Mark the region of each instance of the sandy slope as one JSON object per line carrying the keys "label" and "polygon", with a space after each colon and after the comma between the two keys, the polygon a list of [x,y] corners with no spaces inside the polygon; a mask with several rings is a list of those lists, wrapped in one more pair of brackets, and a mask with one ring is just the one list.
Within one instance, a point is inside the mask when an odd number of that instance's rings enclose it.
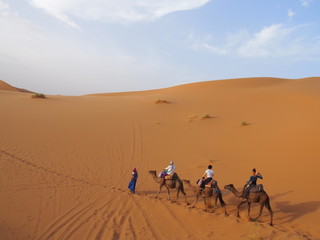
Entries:
{"label": "sandy slope", "polygon": [[31,91],[24,89],[14,87],[7,83],[1,80],[0,81],[0,90],[9,91],[21,92],[28,93],[32,93]]}
{"label": "sandy slope", "polygon": [[[320,78],[292,80],[266,78],[252,79],[237,79],[198,83],[151,91],[83,96],[78,97],[50,96],[46,99],[32,99],[28,93],[0,91],[0,234],[2,239],[192,239],[320,239],[319,223],[320,215],[320,194],[318,188],[320,121]],[[274,215],[274,227],[268,226],[269,216],[266,210],[258,223],[248,222],[246,215],[246,206],[242,207],[240,220],[234,217],[238,200],[230,192],[224,191],[223,195],[230,217],[225,217],[221,208],[216,209],[214,214],[204,212],[203,202],[199,202],[196,209],[190,209],[181,199],[176,203],[167,202],[165,192],[161,193],[158,199],[154,199],[158,186],[147,172],[151,169],[160,170],[171,160],[175,160],[180,177],[194,181],[202,175],[208,164],[213,164],[216,178],[221,186],[232,183],[240,189],[249,177],[252,167],[257,168],[264,177],[263,184],[270,197]],[[128,194],[127,186],[133,166],[138,169],[139,177],[136,195]],[[156,99],[164,99],[171,103],[154,104]],[[189,203],[194,200],[193,194],[187,190]],[[210,114],[211,118],[201,119],[204,114]],[[257,205],[253,210],[253,216],[257,213]],[[243,120],[250,124],[242,127]]]}

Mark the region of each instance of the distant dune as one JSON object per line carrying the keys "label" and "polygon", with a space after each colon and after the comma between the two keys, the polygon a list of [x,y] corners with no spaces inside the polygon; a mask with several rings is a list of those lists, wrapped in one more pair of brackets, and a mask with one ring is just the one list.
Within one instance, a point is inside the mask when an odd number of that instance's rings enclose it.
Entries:
{"label": "distant dune", "polygon": [[[74,97],[66,96],[48,96],[40,101],[1,81],[0,86],[0,155],[0,238],[5,240],[22,239],[38,240],[61,239],[124,239],[173,239],[177,240],[230,239],[320,239],[319,219],[320,215],[319,169],[320,165],[320,77],[293,80],[274,78],[248,78],[202,82],[149,91],[87,95]],[[165,187],[157,199],[153,198],[160,187],[148,173],[148,169],[160,171],[174,160],[180,179],[188,179],[193,185],[203,174],[209,164],[213,165],[214,176],[222,190],[222,196],[227,205],[228,217],[224,216],[223,210],[220,206],[211,213],[206,212],[201,198],[194,209],[190,209],[181,196],[177,202],[168,201]],[[262,183],[269,196],[274,215],[274,227],[269,226],[269,214],[265,209],[258,222],[250,222],[247,216],[247,204],[242,205],[239,219],[235,215],[239,199],[222,187],[231,183],[240,191],[251,174],[252,168],[256,168],[264,178],[257,183]],[[137,195],[130,194],[127,187],[133,167],[138,169]],[[194,193],[185,186],[188,203],[195,201]],[[258,205],[253,204],[251,215],[257,216],[259,209]],[[175,199],[176,193],[171,189],[171,198]]]}
{"label": "distant dune", "polygon": [[31,91],[24,89],[14,87],[5,82],[1,80],[0,81],[0,90],[8,91],[23,92],[28,93],[32,93]]}

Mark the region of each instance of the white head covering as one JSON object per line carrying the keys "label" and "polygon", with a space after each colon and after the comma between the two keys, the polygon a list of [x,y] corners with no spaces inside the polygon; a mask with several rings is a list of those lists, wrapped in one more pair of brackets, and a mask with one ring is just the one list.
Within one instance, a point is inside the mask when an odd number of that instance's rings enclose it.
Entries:
{"label": "white head covering", "polygon": [[168,164],[173,165],[174,163],[174,161],[170,161],[170,163]]}

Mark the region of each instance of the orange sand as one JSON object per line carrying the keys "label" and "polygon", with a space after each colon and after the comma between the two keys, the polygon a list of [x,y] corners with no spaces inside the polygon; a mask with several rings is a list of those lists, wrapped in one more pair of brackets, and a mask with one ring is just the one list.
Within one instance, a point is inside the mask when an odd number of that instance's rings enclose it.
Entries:
{"label": "orange sand", "polygon": [[[32,99],[30,93],[22,93],[0,81],[0,236],[0,240],[23,239],[36,240],[63,239],[140,239],[191,239],[320,239],[319,219],[320,215],[319,169],[320,165],[320,78],[292,80],[271,78],[250,78],[196,83],[152,91],[105,94],[74,97],[50,96],[46,99]],[[237,198],[226,190],[222,193],[230,216],[225,218],[220,207],[212,213],[206,213],[201,199],[195,209],[189,209],[181,197],[176,204],[166,200],[166,193],[164,188],[158,199],[154,199],[158,186],[147,172],[151,170],[160,170],[168,165],[174,159],[180,179],[190,179],[193,184],[203,173],[208,164],[212,164],[220,187],[233,183],[239,190],[248,179],[254,166],[265,178],[260,181],[269,195],[274,213],[274,227],[269,226],[269,214],[265,209],[259,222],[248,222],[246,205],[241,206],[241,219],[235,218]],[[136,195],[129,194],[127,187],[133,166],[137,168],[139,175]],[[193,194],[187,190],[189,204],[194,200]],[[251,212],[254,217],[259,210],[256,204]],[[157,99],[166,100],[171,103],[153,103]],[[201,119],[206,114],[210,114],[211,118]],[[244,121],[250,125],[241,126]]]}

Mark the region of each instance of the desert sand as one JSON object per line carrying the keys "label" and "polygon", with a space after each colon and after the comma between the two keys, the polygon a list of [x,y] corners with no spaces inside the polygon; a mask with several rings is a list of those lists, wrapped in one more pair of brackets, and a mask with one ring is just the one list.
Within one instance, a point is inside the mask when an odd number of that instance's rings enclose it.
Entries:
{"label": "desert sand", "polygon": [[[320,78],[310,78],[293,80],[272,78],[248,78],[203,82],[150,91],[70,96],[49,96],[45,99],[31,98],[31,94],[20,91],[4,82],[0,84],[0,240],[20,239],[43,240],[56,239],[60,240],[145,239],[191,239],[320,239],[320,193],[319,189],[320,145]],[[220,188],[232,183],[239,190],[250,177],[252,168],[257,168],[264,178],[260,180],[269,196],[274,214],[274,227],[269,225],[269,212],[265,209],[261,218],[256,222],[248,221],[246,204],[241,207],[240,218],[235,217],[236,207],[240,200],[227,190],[222,192],[229,216],[225,216],[221,207],[207,213],[201,198],[195,208],[190,209],[181,196],[176,202],[168,201],[164,188],[158,198],[154,198],[159,186],[148,173],[148,169],[161,171],[171,160],[175,161],[176,171],[181,179],[189,179],[194,186],[196,180],[202,176],[208,164],[212,164]],[[135,196],[127,189],[133,167],[138,169],[139,176]],[[193,193],[186,188],[188,202],[192,203],[195,198]],[[253,205],[252,217],[258,214],[258,205]],[[171,191],[171,197],[175,198],[175,191]]]}

